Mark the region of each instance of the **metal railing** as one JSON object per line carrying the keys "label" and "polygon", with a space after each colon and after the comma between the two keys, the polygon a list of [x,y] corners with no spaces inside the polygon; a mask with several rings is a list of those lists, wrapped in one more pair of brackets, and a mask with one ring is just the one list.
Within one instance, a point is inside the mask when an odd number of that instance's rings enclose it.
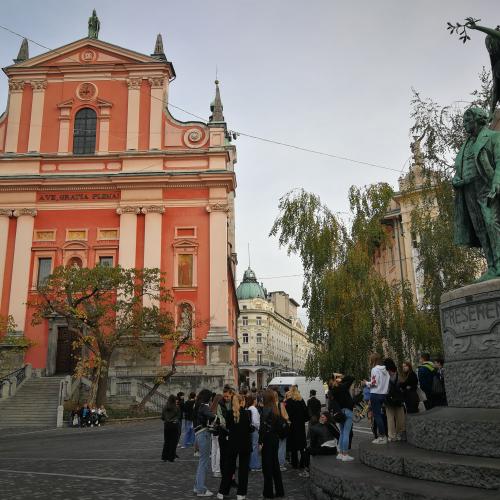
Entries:
{"label": "metal railing", "polygon": [[[156,391],[152,396],[149,402],[150,402],[156,411],[161,412],[167,401],[168,397],[162,393]],[[137,393],[141,400],[153,387],[148,385],[142,382],[138,382],[137,387]]]}
{"label": "metal railing", "polygon": [[5,399],[14,395],[18,389],[27,378],[31,377],[31,364],[27,364],[22,367],[0,378],[0,399],[5,398]]}

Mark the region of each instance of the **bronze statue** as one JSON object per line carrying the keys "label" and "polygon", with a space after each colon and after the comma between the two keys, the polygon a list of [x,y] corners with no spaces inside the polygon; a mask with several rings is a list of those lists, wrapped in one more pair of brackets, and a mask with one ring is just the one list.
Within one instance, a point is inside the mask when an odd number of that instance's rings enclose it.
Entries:
{"label": "bronze statue", "polygon": [[500,26],[497,26],[495,30],[475,24],[481,19],[476,19],[469,17],[465,19],[465,24],[456,23],[455,25],[448,23],[448,29],[451,34],[457,32],[464,44],[470,39],[466,29],[478,30],[486,34],[485,43],[490,56],[492,71],[492,93],[490,103],[490,119],[493,118],[497,102],[500,102]]}
{"label": "bronze statue", "polygon": [[88,24],[88,38],[94,39],[98,39],[98,36],[100,28],[100,22],[97,16],[96,11],[97,10],[93,9],[93,12],[91,17],[89,17]]}
{"label": "bronze statue", "polygon": [[455,175],[452,181],[455,192],[455,215],[454,224],[456,244],[472,247],[482,247],[488,264],[488,269],[477,281],[483,281],[500,276],[500,133],[487,128],[489,117],[487,112],[480,108],[469,108],[463,115],[463,124],[468,136],[457,156],[455,163]]}

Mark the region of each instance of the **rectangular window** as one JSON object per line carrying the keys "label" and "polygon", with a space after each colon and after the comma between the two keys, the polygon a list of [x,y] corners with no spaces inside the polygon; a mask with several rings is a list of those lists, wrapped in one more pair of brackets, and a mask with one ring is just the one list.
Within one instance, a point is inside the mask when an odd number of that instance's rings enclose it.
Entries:
{"label": "rectangular window", "polygon": [[248,363],[249,359],[249,355],[248,351],[243,351],[243,363]]}
{"label": "rectangular window", "polygon": [[99,265],[105,267],[113,267],[113,257],[111,256],[99,256]]}
{"label": "rectangular window", "polygon": [[257,351],[257,364],[262,364],[262,351]]}
{"label": "rectangular window", "polygon": [[244,304],[242,307],[243,310],[246,310],[247,308],[246,304],[245,306]]}
{"label": "rectangular window", "polygon": [[249,337],[248,338],[248,333],[243,333],[242,337],[243,343],[248,343]]}
{"label": "rectangular window", "polygon": [[256,335],[256,343],[257,343],[261,344],[262,342],[262,333],[258,332]]}
{"label": "rectangular window", "polygon": [[48,257],[38,258],[38,267],[37,286],[43,285],[51,273],[52,263],[52,258]]}
{"label": "rectangular window", "polygon": [[242,325],[244,326],[248,326],[248,317],[243,317],[242,320]]}
{"label": "rectangular window", "polygon": [[193,286],[193,254],[178,254],[178,287],[189,287]]}
{"label": "rectangular window", "polygon": [[261,317],[257,317],[256,320],[256,322],[257,326],[263,325],[262,324],[262,319]]}

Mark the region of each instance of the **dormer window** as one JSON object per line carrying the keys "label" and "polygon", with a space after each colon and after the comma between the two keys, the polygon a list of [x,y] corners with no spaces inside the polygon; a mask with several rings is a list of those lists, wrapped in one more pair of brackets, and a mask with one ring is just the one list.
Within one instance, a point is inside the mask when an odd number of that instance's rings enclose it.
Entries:
{"label": "dormer window", "polygon": [[97,114],[92,108],[83,108],[76,113],[74,122],[73,143],[73,154],[77,155],[94,154],[96,147],[96,134]]}

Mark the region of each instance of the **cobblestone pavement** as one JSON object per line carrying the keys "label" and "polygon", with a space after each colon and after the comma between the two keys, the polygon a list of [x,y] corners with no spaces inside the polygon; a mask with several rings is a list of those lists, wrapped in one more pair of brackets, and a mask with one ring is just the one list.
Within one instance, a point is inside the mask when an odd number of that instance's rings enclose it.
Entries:
{"label": "cobblestone pavement", "polygon": [[[174,463],[165,463],[160,460],[163,436],[161,420],[82,429],[67,428],[46,430],[11,429],[0,431],[0,498],[9,500],[30,499],[73,500],[95,498],[110,499],[156,499],[171,500],[196,498],[192,492],[197,461],[192,450],[178,449],[179,459]],[[287,500],[306,500],[307,479],[298,476],[297,472],[291,470],[283,473]],[[247,498],[251,500],[261,498],[263,483],[262,473],[251,473]],[[211,491],[217,492],[220,481],[209,476],[207,486]],[[232,498],[236,498],[236,492],[232,489]]]}

